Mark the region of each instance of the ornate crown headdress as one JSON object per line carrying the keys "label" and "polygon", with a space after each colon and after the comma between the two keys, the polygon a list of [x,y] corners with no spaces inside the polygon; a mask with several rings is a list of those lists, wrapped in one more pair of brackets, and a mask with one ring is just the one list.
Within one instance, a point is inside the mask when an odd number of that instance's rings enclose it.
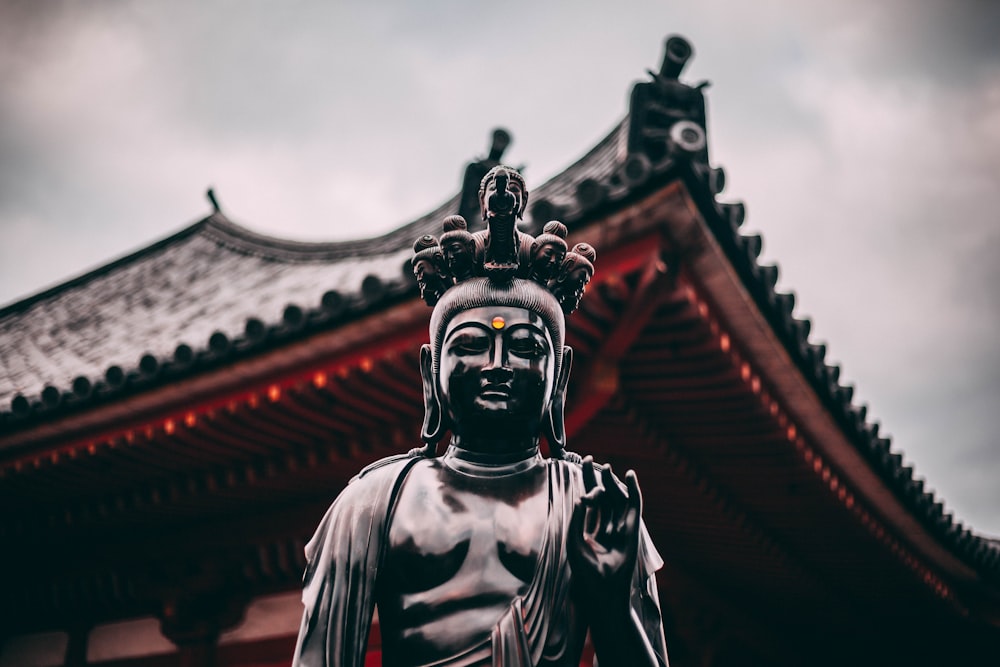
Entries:
{"label": "ornate crown headdress", "polygon": [[[555,298],[564,314],[568,315],[576,309],[593,274],[596,252],[590,244],[580,243],[568,249],[566,226],[557,221],[549,221],[537,237],[518,230],[515,221],[522,218],[528,197],[523,178],[516,170],[502,165],[492,168],[481,181],[479,193],[483,218],[487,223],[487,229],[473,233],[468,231],[467,221],[460,215],[445,217],[441,238],[430,235],[421,236],[414,244],[415,255],[410,261],[424,301],[434,307],[450,289],[477,278],[485,278],[497,288],[508,288],[515,279],[530,281],[545,289]],[[483,287],[487,281],[475,281]]]}

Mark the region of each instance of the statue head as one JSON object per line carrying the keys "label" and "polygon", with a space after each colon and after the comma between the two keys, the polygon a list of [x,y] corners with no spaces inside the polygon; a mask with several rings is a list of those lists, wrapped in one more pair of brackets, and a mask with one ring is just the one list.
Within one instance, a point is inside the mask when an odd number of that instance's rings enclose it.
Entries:
{"label": "statue head", "polygon": [[[447,431],[463,439],[538,443],[538,437],[545,434],[553,457],[565,455],[564,402],[573,352],[565,344],[565,316],[573,310],[554,287],[560,276],[577,303],[583,290],[574,286],[585,279],[572,270],[582,263],[592,275],[594,250],[585,244],[574,246],[575,253],[566,253],[566,226],[556,221],[549,222],[537,238],[518,232],[512,236],[514,217],[522,214],[527,197],[523,179],[512,169],[497,166],[483,179],[480,195],[489,229],[471,235],[462,216],[451,216],[444,221],[440,243],[432,236],[424,236],[415,245],[414,265],[425,301],[434,306],[430,324],[430,343],[422,347],[420,361],[426,412],[421,436],[428,445],[422,452],[430,456]],[[531,257],[530,271],[511,271],[495,257],[518,256]]]}
{"label": "statue head", "polygon": [[[482,179],[479,190],[479,198],[483,219],[488,220],[492,217],[504,214],[510,215],[521,220],[528,200],[528,192],[523,178],[515,169],[501,165],[492,168]],[[505,202],[503,197],[498,197],[498,178],[507,186],[503,189],[514,198]]]}
{"label": "statue head", "polygon": [[549,280],[555,278],[567,252],[567,245],[565,239],[568,233],[565,225],[557,221],[550,221],[544,226],[543,231],[532,243],[530,254],[531,258],[530,273],[531,279],[541,284],[547,284]]}
{"label": "statue head", "polygon": [[578,243],[566,254],[560,267],[558,275],[551,285],[551,289],[566,313],[573,312],[578,306],[588,284],[593,276],[595,268],[596,250],[587,243]]}
{"label": "statue head", "polygon": [[471,277],[475,269],[476,257],[476,250],[474,237],[468,230],[466,219],[459,215],[446,217],[443,223],[444,232],[439,240],[444,259],[450,273],[456,282],[461,282]]}
{"label": "statue head", "polygon": [[421,298],[430,306],[435,305],[440,297],[450,285],[451,281],[448,275],[443,254],[436,238],[430,235],[426,235],[419,238],[413,245],[415,254],[411,261],[414,275],[420,289]]}

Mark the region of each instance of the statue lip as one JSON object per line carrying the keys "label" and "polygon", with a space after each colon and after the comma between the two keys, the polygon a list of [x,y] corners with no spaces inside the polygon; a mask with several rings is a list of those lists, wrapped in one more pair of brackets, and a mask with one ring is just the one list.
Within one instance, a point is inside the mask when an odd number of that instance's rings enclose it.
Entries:
{"label": "statue lip", "polygon": [[495,384],[491,383],[483,386],[479,394],[481,398],[502,399],[509,399],[512,394],[512,388],[506,384]]}

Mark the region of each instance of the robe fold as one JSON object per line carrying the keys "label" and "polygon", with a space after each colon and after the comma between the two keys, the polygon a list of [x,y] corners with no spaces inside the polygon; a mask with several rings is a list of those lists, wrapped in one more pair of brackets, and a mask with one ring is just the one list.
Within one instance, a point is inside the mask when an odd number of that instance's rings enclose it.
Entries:
{"label": "robe fold", "polygon": [[[394,505],[410,468],[422,459],[399,455],[373,464],[349,484],[329,509],[306,548],[307,562],[303,592],[304,613],[292,667],[363,667],[376,595],[375,583],[383,557]],[[566,554],[566,534],[575,504],[584,491],[580,464],[548,458],[548,516],[534,576],[525,593],[515,598],[487,637],[450,658],[432,663],[440,667],[569,667],[578,665],[582,633],[576,610],[570,598],[571,573]],[[638,559],[634,573],[631,599],[632,615],[663,666],[667,661],[654,574],[663,564],[642,524]]]}

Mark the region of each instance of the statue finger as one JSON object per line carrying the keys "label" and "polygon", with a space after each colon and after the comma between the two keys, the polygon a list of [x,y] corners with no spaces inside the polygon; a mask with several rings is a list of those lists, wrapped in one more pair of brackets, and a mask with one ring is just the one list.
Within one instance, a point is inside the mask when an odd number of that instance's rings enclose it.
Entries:
{"label": "statue finger", "polygon": [[637,514],[641,515],[642,509],[642,495],[638,483],[636,473],[632,470],[628,470],[625,477],[625,483],[628,495],[628,505],[630,509],[634,509]]}
{"label": "statue finger", "polygon": [[594,468],[593,457],[588,455],[583,459],[582,470],[585,491],[589,492],[597,486],[597,482]]}
{"label": "statue finger", "polygon": [[621,487],[620,483],[615,476],[610,465],[606,465],[602,471],[602,484],[609,494],[609,498],[613,498],[617,501],[625,500],[625,494]]}
{"label": "statue finger", "polygon": [[620,525],[620,534],[624,539],[626,561],[633,564],[639,549],[642,501],[635,471],[629,470],[624,481],[628,489],[627,506]]}
{"label": "statue finger", "polygon": [[642,502],[641,494],[634,471],[630,470],[626,475],[625,482],[627,490],[627,496],[617,527],[623,534],[630,535],[636,532],[641,518]]}

